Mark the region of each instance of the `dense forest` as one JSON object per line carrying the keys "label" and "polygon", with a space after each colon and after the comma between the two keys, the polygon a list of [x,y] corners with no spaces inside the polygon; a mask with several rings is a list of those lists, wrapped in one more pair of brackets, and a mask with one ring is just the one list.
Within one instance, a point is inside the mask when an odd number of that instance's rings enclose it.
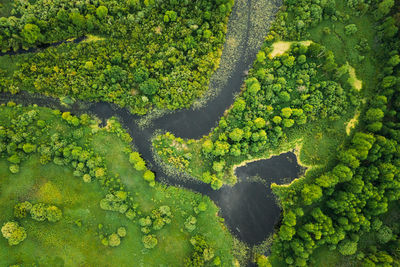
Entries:
{"label": "dense forest", "polygon": [[87,36],[81,43],[69,42],[43,50],[36,53],[15,56],[11,52],[9,57],[10,65],[0,73],[0,90],[13,93],[23,90],[61,97],[67,96],[87,100],[111,102],[130,109],[133,113],[144,114],[153,109],[168,109],[173,110],[190,106],[194,100],[201,97],[208,88],[208,83],[211,75],[218,65],[225,36],[226,26],[233,2],[229,0],[207,1],[141,1],[137,0],[125,1],[57,1],[43,1],[16,1],[8,17],[0,17],[0,46],[2,51],[26,49],[79,37]]}

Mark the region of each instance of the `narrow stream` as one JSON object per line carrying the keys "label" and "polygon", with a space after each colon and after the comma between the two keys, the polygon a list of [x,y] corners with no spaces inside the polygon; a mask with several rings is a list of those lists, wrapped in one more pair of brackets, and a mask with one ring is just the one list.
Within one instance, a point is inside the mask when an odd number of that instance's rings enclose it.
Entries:
{"label": "narrow stream", "polygon": [[[138,123],[140,117],[132,114],[125,108],[121,108],[109,103],[93,103],[78,101],[69,108],[63,107],[57,99],[24,92],[14,95],[6,93],[0,93],[0,102],[4,103],[11,100],[25,105],[34,104],[41,106],[60,109],[62,111],[70,111],[75,114],[86,113],[92,114],[104,121],[113,116],[118,117],[133,139],[134,145],[155,173],[158,180],[167,184],[186,188],[208,196],[221,208],[220,214],[225,220],[226,224],[233,234],[251,246],[260,243],[273,233],[274,228],[280,217],[280,209],[270,188],[271,183],[285,184],[289,182],[300,175],[302,169],[297,163],[295,155],[290,152],[265,160],[261,160],[236,169],[239,182],[233,187],[225,186],[217,191],[212,190],[209,185],[193,180],[180,180],[166,174],[162,168],[155,162],[152,152],[151,138],[156,130],[169,131],[182,138],[199,138],[203,135],[209,133],[211,128],[214,127],[224,112],[234,102],[234,94],[239,93],[245,77],[245,73],[249,70],[269,27],[264,27],[266,31],[256,34],[251,34],[253,25],[251,16],[254,5],[260,2],[267,2],[275,7],[269,16],[273,17],[282,1],[277,0],[251,0],[235,2],[228,26],[228,36],[239,19],[245,19],[246,29],[239,42],[238,50],[235,54],[235,59],[224,59],[225,47],[221,62],[221,66],[235,62],[227,81],[223,84],[215,97],[209,100],[205,106],[196,110],[186,109],[167,114],[152,121],[151,125],[146,128],[139,128]],[[258,38],[258,47],[254,47],[254,38]],[[246,10],[237,3],[245,4]],[[260,179],[250,179],[256,175]],[[218,71],[213,75],[218,75]]]}

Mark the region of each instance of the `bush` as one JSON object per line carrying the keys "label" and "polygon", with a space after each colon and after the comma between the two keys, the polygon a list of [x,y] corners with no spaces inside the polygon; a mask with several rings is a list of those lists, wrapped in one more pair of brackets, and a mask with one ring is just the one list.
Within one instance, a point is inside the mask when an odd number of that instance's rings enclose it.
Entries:
{"label": "bush", "polygon": [[32,218],[33,219],[37,221],[42,221],[46,220],[47,216],[47,210],[46,205],[42,203],[37,203],[39,204],[34,204],[30,211],[31,216]]}
{"label": "bush", "polygon": [[120,245],[120,237],[115,233],[111,234],[108,238],[108,245],[112,247],[116,247]]}
{"label": "bush", "polygon": [[158,241],[155,235],[147,235],[142,238],[142,243],[143,243],[145,248],[147,249],[151,249],[155,247],[158,243]]}
{"label": "bush", "polygon": [[357,26],[354,24],[350,24],[346,26],[345,27],[345,34],[347,35],[351,35],[355,34],[358,30]]}
{"label": "bush", "polygon": [[55,222],[59,221],[62,217],[62,212],[58,207],[51,205],[47,207],[46,212],[46,216],[47,220],[51,222]]}
{"label": "bush", "polygon": [[117,230],[117,234],[121,237],[125,237],[126,235],[126,228],[124,227],[119,227]]}
{"label": "bush", "polygon": [[26,217],[28,212],[31,210],[32,206],[32,205],[30,202],[26,201],[25,202],[19,203],[14,206],[14,217],[18,219],[21,219]]}
{"label": "bush", "polygon": [[2,226],[1,230],[3,237],[7,239],[10,246],[11,245],[16,245],[23,241],[26,237],[27,236],[26,232],[24,228],[19,226],[20,225],[16,222],[7,222]]}

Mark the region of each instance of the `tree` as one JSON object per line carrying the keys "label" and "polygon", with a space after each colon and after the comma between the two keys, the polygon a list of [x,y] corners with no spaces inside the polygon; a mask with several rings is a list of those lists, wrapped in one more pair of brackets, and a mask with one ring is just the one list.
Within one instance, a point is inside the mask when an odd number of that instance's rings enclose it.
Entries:
{"label": "tree", "polygon": [[338,249],[341,254],[346,256],[347,255],[352,255],[356,253],[357,249],[357,242],[355,242],[347,239],[342,241],[341,241],[338,246]]}
{"label": "tree", "polygon": [[292,114],[292,109],[290,107],[286,107],[287,108],[283,108],[281,111],[282,116],[286,118],[289,118]]}
{"label": "tree", "polygon": [[351,35],[355,34],[358,30],[357,26],[354,24],[350,24],[346,26],[345,27],[345,34],[347,35]]}
{"label": "tree", "polygon": [[111,234],[108,238],[108,245],[112,247],[116,247],[120,245],[120,237],[115,233]]}
{"label": "tree", "polygon": [[301,192],[305,205],[309,205],[311,204],[322,197],[322,192],[321,188],[317,185],[313,184],[307,185],[309,184],[305,184]]}
{"label": "tree", "polygon": [[143,176],[144,180],[145,180],[150,183],[154,182],[155,178],[155,174],[151,171],[150,170],[146,170]]}
{"label": "tree", "polygon": [[25,239],[27,235],[25,229],[22,227],[16,222],[7,222],[2,226],[1,230],[3,237],[7,239],[10,246],[11,245],[16,245],[23,241]]}
{"label": "tree", "polygon": [[155,235],[145,235],[147,236],[143,236],[142,240],[142,244],[143,242],[145,248],[147,249],[151,249],[155,247],[157,245],[158,241]]}
{"label": "tree", "polygon": [[291,240],[294,234],[295,234],[295,230],[294,228],[287,225],[282,225],[279,232],[279,236],[281,240],[287,241]]}
{"label": "tree", "polygon": [[264,119],[260,117],[257,117],[254,121],[254,125],[259,129],[263,128],[264,126],[265,128],[266,123]]}
{"label": "tree", "polygon": [[139,88],[142,93],[148,96],[152,96],[153,95],[158,91],[159,87],[159,83],[155,79],[151,78],[147,80],[140,84]]}
{"label": "tree", "polygon": [[280,116],[274,116],[272,120],[274,123],[279,125],[281,123],[282,119]]}
{"label": "tree", "polygon": [[236,142],[238,142],[242,139],[243,135],[243,130],[238,128],[236,128],[231,132],[229,134],[230,139]]}
{"label": "tree", "polygon": [[46,216],[47,220],[51,222],[55,222],[59,221],[62,217],[62,211],[57,207],[53,205],[51,205],[47,207],[46,212]]}
{"label": "tree", "polygon": [[26,201],[25,202],[19,203],[14,206],[14,217],[18,219],[21,219],[26,217],[28,212],[31,210],[32,206],[32,205],[30,202]]}
{"label": "tree", "polygon": [[381,19],[389,13],[394,4],[394,0],[383,0],[378,4],[378,8],[375,11],[375,17],[377,20]]}
{"label": "tree", "polygon": [[121,237],[125,237],[126,235],[126,228],[124,227],[119,227],[117,230],[117,234]]}
{"label": "tree", "polygon": [[374,122],[382,120],[384,116],[384,112],[381,109],[377,108],[370,108],[366,113],[366,117],[367,121],[372,122]]}
{"label": "tree", "polygon": [[389,227],[385,225],[385,226],[380,227],[380,228],[377,233],[377,238],[379,243],[383,244],[387,243],[391,240],[393,236],[393,232],[392,231]]}
{"label": "tree", "polygon": [[24,40],[25,41],[30,44],[34,44],[40,36],[40,29],[37,25],[28,23],[29,24],[26,24],[21,32],[21,34]]}
{"label": "tree", "polygon": [[42,203],[37,203],[39,204],[34,204],[30,211],[31,216],[34,220],[39,221],[43,221],[45,220],[47,216],[47,212],[46,205]]}
{"label": "tree", "polygon": [[212,140],[208,139],[207,139],[203,142],[202,147],[203,152],[207,153],[211,153],[213,149],[213,144]]}
{"label": "tree", "polygon": [[196,227],[197,220],[196,217],[192,216],[189,216],[186,220],[184,224],[185,228],[190,232],[192,232]]}
{"label": "tree", "polygon": [[221,172],[223,169],[225,165],[225,161],[223,160],[221,161],[214,161],[213,164],[213,170],[217,172]]}
{"label": "tree", "polygon": [[86,22],[85,17],[78,12],[74,12],[70,14],[69,15],[69,16],[73,24],[80,30],[84,29]]}
{"label": "tree", "polygon": [[294,124],[294,120],[292,119],[284,119],[282,122],[283,126],[287,128],[289,128],[293,126]]}
{"label": "tree", "polygon": [[96,10],[96,14],[99,19],[102,19],[106,17],[108,13],[108,11],[107,7],[100,5],[102,6],[99,6]]}
{"label": "tree", "polygon": [[337,167],[336,165],[332,171],[333,175],[334,175],[339,178],[339,182],[345,182],[350,181],[353,176],[353,174],[350,168],[342,164],[338,164]]}
{"label": "tree", "polygon": [[31,153],[35,151],[36,149],[36,145],[30,144],[31,143],[27,143],[23,145],[23,149],[25,153]]}

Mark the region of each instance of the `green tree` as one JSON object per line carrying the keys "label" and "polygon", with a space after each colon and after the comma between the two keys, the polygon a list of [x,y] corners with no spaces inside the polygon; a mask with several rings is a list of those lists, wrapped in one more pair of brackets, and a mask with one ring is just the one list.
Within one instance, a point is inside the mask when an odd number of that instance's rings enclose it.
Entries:
{"label": "green tree", "polygon": [[242,139],[243,135],[243,133],[244,133],[242,129],[236,128],[231,132],[229,134],[230,139],[236,142],[238,142]]}
{"label": "green tree", "polygon": [[254,119],[254,125],[259,129],[264,128],[266,124],[266,121],[262,118],[260,117],[256,117],[258,118]]}
{"label": "green tree", "polygon": [[342,241],[341,241],[338,246],[338,250],[341,254],[346,256],[348,255],[352,255],[356,253],[357,251],[357,242],[355,242],[347,239]]}
{"label": "green tree", "polygon": [[321,188],[317,185],[313,184],[305,184],[301,192],[305,205],[309,205],[311,204],[322,197],[322,192]]}
{"label": "green tree", "polygon": [[384,116],[384,112],[381,109],[377,108],[370,108],[366,113],[366,117],[367,121],[372,122],[378,121],[382,120]]}
{"label": "green tree", "polygon": [[213,162],[213,170],[217,172],[222,172],[223,169],[225,165],[225,161],[223,160],[221,161],[217,161]]}
{"label": "green tree", "polygon": [[31,210],[32,206],[32,205],[30,202],[26,201],[25,202],[19,203],[14,206],[14,217],[18,219],[21,219],[26,217],[28,212]]}
{"label": "green tree", "polygon": [[24,40],[25,41],[30,44],[34,44],[38,39],[40,36],[40,29],[37,25],[28,23],[28,24],[25,25],[21,32],[21,34]]}
{"label": "green tree", "polygon": [[147,80],[140,84],[139,88],[142,93],[148,96],[152,96],[153,95],[157,92],[159,88],[159,84],[156,79],[151,78]]}
{"label": "green tree", "polygon": [[25,239],[27,235],[25,229],[22,227],[16,222],[7,222],[2,226],[1,230],[3,237],[7,239],[10,246],[11,245],[17,245]]}
{"label": "green tree", "polygon": [[30,144],[31,143],[27,143],[23,145],[23,149],[25,153],[31,153],[35,151],[36,149],[36,145]]}
{"label": "green tree", "polygon": [[155,247],[158,243],[158,241],[155,235],[145,235],[147,236],[143,236],[142,240],[142,244],[143,242],[145,248],[147,249],[151,249]]}
{"label": "green tree", "polygon": [[345,27],[345,34],[347,35],[351,35],[355,34],[358,30],[357,26],[354,24],[350,24],[346,26]]}
{"label": "green tree", "polygon": [[125,227],[119,227],[117,230],[117,234],[121,237],[125,237],[127,232]]}
{"label": "green tree", "polygon": [[203,142],[202,146],[202,150],[206,153],[211,153],[213,149],[213,144],[212,140],[208,139],[207,139]]}
{"label": "green tree", "polygon": [[112,247],[116,247],[119,246],[121,241],[119,236],[115,233],[111,234],[108,238],[108,245]]}
{"label": "green tree", "polygon": [[46,220],[47,216],[47,210],[46,205],[42,203],[37,203],[39,204],[34,204],[31,209],[30,212],[32,218],[37,221],[42,221]]}
{"label": "green tree", "polygon": [[153,182],[154,182],[155,178],[155,174],[151,171],[150,170],[146,170],[143,176],[143,177],[146,181],[150,183]]}
{"label": "green tree", "polygon": [[106,17],[108,13],[108,11],[107,7],[106,7],[102,5],[100,6],[96,9],[96,14],[99,19],[102,19]]}
{"label": "green tree", "polygon": [[55,222],[59,221],[62,217],[62,211],[57,207],[53,205],[51,205],[47,207],[46,212],[46,216],[47,220],[51,222]]}

